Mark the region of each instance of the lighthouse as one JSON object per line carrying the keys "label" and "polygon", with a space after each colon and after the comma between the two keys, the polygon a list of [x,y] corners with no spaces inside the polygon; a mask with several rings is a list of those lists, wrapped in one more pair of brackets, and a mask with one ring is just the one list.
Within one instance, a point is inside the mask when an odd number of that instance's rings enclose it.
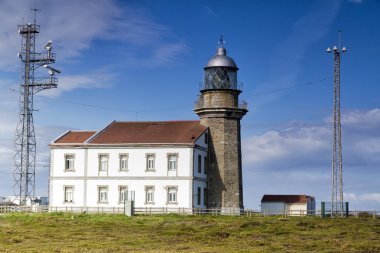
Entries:
{"label": "lighthouse", "polygon": [[239,96],[242,91],[242,85],[238,82],[237,73],[239,69],[233,59],[227,55],[227,50],[225,49],[223,40],[221,37],[217,48],[216,53],[208,62],[204,68],[204,76],[200,91],[200,95],[196,103],[194,111],[200,118],[201,124],[209,128],[208,143],[208,198],[207,208],[219,208],[224,212],[243,210],[242,162],[241,147],[241,125],[240,121],[247,112],[247,104],[243,101],[239,102]]}

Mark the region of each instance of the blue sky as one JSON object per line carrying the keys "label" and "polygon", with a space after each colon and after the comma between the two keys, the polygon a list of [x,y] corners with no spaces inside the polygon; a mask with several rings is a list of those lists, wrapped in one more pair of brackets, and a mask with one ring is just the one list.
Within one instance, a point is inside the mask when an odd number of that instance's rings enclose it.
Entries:
{"label": "blue sky", "polygon": [[[380,210],[380,73],[379,69],[380,49],[380,2],[376,0],[262,1],[124,1],[112,0],[58,1],[36,0],[41,31],[37,39],[37,48],[42,48],[46,40],[52,40],[57,56],[56,67],[62,70],[57,89],[42,92],[35,97],[35,108],[39,110],[34,115],[38,145],[36,176],[36,193],[47,195],[47,179],[48,143],[67,129],[99,130],[113,120],[128,121],[197,119],[193,106],[199,92],[199,83],[202,79],[204,65],[214,54],[220,34],[224,36],[228,55],[234,58],[239,68],[239,81],[245,84],[240,98],[248,102],[249,112],[242,122],[244,201],[246,207],[258,209],[263,194],[307,194],[315,196],[318,202],[329,199],[330,189],[331,156],[332,56],[325,53],[325,49],[338,43],[338,30],[343,30],[343,43],[349,50],[342,56],[342,113],[344,184],[345,200],[350,201],[353,209]],[[18,117],[18,97],[17,93],[19,80],[19,63],[16,55],[21,44],[16,25],[33,19],[29,9],[35,5],[35,0],[2,0],[0,4],[1,23],[0,28],[0,145],[0,195],[12,194],[12,141]],[[37,72],[41,77],[47,73]]]}

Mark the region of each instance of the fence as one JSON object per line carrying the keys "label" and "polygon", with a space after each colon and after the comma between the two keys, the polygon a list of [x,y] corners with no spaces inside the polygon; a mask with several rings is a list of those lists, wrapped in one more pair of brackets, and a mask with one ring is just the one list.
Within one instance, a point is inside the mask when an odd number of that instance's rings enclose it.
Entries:
{"label": "fence", "polygon": [[[275,216],[287,217],[298,216],[311,216],[322,217],[322,210],[265,210],[261,211],[248,209],[242,210],[235,208],[214,209],[192,208],[188,208],[150,207],[134,207],[134,213],[138,215],[163,215],[170,214],[193,215],[227,215],[251,217],[260,216],[264,217]],[[46,206],[40,205],[42,206],[0,206],[0,214],[20,212],[18,213],[33,213],[56,212],[79,213],[111,214],[124,214],[124,207],[70,207]],[[355,217],[365,217],[380,218],[380,211],[373,210],[375,211],[350,211],[348,216]],[[328,213],[326,216],[331,217]]]}

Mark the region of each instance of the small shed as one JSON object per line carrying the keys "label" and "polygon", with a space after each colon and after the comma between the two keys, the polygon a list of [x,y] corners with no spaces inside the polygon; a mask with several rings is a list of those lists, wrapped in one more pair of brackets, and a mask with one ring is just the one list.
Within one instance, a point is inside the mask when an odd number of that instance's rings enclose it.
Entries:
{"label": "small shed", "polygon": [[261,201],[261,212],[265,214],[283,214],[285,213],[289,215],[298,215],[300,216],[308,214],[314,214],[316,205],[315,203],[315,199],[313,196],[303,195],[264,195]]}

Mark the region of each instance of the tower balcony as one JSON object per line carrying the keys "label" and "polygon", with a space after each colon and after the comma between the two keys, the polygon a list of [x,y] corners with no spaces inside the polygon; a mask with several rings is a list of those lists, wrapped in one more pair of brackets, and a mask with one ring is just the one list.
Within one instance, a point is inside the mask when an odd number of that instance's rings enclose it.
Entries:
{"label": "tower balcony", "polygon": [[197,101],[194,102],[194,110],[204,109],[208,108],[209,109],[226,108],[233,109],[239,109],[243,110],[248,111],[248,106],[247,102],[243,100],[241,102],[230,104],[232,103],[227,103],[223,104],[219,103],[213,103],[210,101],[206,101],[210,99],[209,98],[202,96],[200,96]]}
{"label": "tower balcony", "polygon": [[[58,84],[58,78],[57,78],[53,76],[49,76],[51,77],[47,77],[35,78],[34,83],[30,84],[29,86],[33,88],[34,92],[32,93],[36,93],[40,91],[45,89],[56,88]],[[23,86],[25,86],[24,84]]]}
{"label": "tower balcony", "polygon": [[18,25],[19,30],[19,34],[38,33],[39,33],[40,27],[41,26],[34,24],[32,24],[28,23],[30,24]]}
{"label": "tower balcony", "polygon": [[[54,63],[55,61],[55,53],[52,53],[48,51],[49,52],[39,53],[35,53],[30,55],[30,62],[40,63],[45,64],[50,63]],[[27,60],[23,58],[22,57],[22,61],[24,62]]]}

